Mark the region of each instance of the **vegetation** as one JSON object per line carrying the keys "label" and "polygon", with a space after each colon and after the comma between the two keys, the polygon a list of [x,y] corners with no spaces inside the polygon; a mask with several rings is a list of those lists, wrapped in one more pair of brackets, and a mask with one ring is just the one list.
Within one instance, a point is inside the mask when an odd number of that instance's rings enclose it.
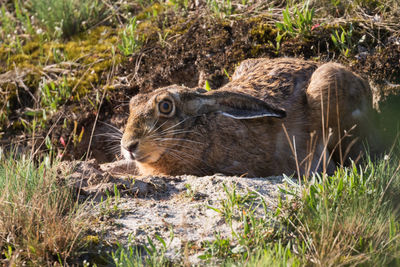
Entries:
{"label": "vegetation", "polygon": [[86,1],[70,0],[63,1],[51,0],[31,0],[31,6],[28,7],[35,16],[39,23],[45,27],[47,32],[53,37],[62,37],[66,38],[85,30],[88,29],[105,18],[107,14],[107,10],[101,1],[97,0],[93,1],[85,0]]}
{"label": "vegetation", "polygon": [[[333,176],[317,175],[307,178],[302,186],[287,178],[289,187],[280,190],[293,197],[280,201],[278,205],[271,210],[262,197],[255,192],[249,192],[245,195],[238,194],[235,188],[225,188],[226,196],[218,207],[208,207],[223,215],[226,223],[232,227],[233,221],[240,222],[243,230],[232,232],[232,239],[222,238],[217,234],[214,241],[205,243],[203,248],[204,252],[200,258],[206,263],[217,263],[224,266],[297,266],[312,265],[327,266],[350,265],[383,266],[398,266],[400,254],[400,231],[398,203],[400,189],[399,158],[395,156],[374,163],[370,161],[363,166],[354,165],[350,168],[339,168]],[[117,266],[143,266],[141,249],[133,245],[126,248],[121,247],[112,255]],[[156,235],[155,240],[160,244],[158,250],[152,240],[148,238],[150,249],[146,247],[145,261],[152,266],[162,266],[169,261],[164,256],[168,243]]]}
{"label": "vegetation", "polygon": [[[0,149],[0,264],[25,265],[81,264],[80,255],[89,248],[88,240],[101,238],[96,235],[91,239],[88,216],[72,191],[63,181],[56,169],[59,162],[53,158],[72,159],[95,157],[88,148],[93,136],[92,128],[98,118],[108,120],[113,116],[125,116],[129,107],[124,104],[131,95],[172,83],[203,87],[207,90],[215,89],[227,82],[239,62],[250,57],[296,56],[318,60],[335,60],[347,65],[363,75],[367,75],[379,94],[382,114],[389,115],[379,127],[389,132],[388,139],[395,135],[387,124],[395,125],[398,121],[398,91],[400,82],[399,51],[399,2],[395,0],[359,0],[287,1],[282,6],[279,1],[209,0],[199,3],[189,0],[114,0],[90,1],[64,0],[7,0],[0,3]],[[384,159],[346,168],[339,168],[333,176],[317,175],[306,177],[300,186],[287,179],[290,186],[281,190],[292,198],[282,200],[271,211],[255,191],[240,196],[234,188],[226,188],[226,197],[219,206],[208,207],[224,216],[226,224],[241,223],[243,231],[232,233],[232,238],[227,239],[217,235],[215,241],[203,244],[201,262],[228,266],[293,265],[399,265],[399,159],[395,152]],[[107,260],[112,264],[120,266],[163,265],[174,264],[164,255],[170,241],[154,235],[145,246],[116,246],[109,254]],[[118,207],[120,196],[115,187],[114,200],[110,195],[99,207],[101,216],[119,216],[122,212]],[[10,143],[33,153],[11,153]],[[187,187],[189,197],[195,194]]]}
{"label": "vegetation", "polygon": [[[338,30],[335,30],[334,34],[331,34],[331,38],[335,47],[339,49],[342,54],[346,57],[348,57],[350,53],[354,48],[355,47],[352,42],[351,37],[352,37],[353,29],[352,24],[350,24],[349,29],[347,32],[343,27],[339,27],[341,28],[341,33],[339,34]],[[361,40],[358,42],[362,42],[362,38]]]}
{"label": "vegetation", "polygon": [[28,156],[8,155],[1,150],[0,152],[0,263],[12,266],[20,266],[25,264],[40,265],[58,261],[61,265],[80,255],[79,250],[84,244],[83,235],[87,225],[86,215],[82,208],[78,206],[69,187],[60,183],[57,179],[56,162],[51,163],[51,158],[46,155],[37,166]]}
{"label": "vegetation", "polygon": [[289,6],[287,5],[285,10],[282,11],[283,17],[283,21],[281,24],[280,22],[276,23],[277,28],[285,34],[289,34],[293,36],[299,35],[305,37],[309,36],[311,34],[311,30],[313,25],[313,20],[315,11],[314,8],[309,9],[309,1],[304,2],[303,6],[299,9],[295,5],[294,8],[293,14],[290,14],[289,10]]}
{"label": "vegetation", "polygon": [[124,29],[120,35],[120,43],[118,46],[119,50],[126,56],[128,56],[133,54],[139,50],[142,44],[143,40],[140,40],[140,39],[137,32],[136,34],[137,24],[137,19],[138,18],[134,17],[129,21],[129,23],[125,29]]}
{"label": "vegetation", "polygon": [[[133,244],[126,247],[119,245],[117,249],[111,253],[112,263],[119,267],[130,266],[164,266],[169,264],[167,263],[171,263],[165,255],[168,245],[166,241],[156,234],[154,238],[159,244],[155,244],[155,241],[148,237],[148,246],[146,245],[143,247],[139,247]],[[170,241],[174,240],[173,239],[173,232],[171,231]]]}
{"label": "vegetation", "polygon": [[220,1],[214,0],[207,0],[207,4],[212,11],[214,13],[218,16],[222,18],[232,15],[234,10],[233,8],[232,1],[230,0],[224,0]]}

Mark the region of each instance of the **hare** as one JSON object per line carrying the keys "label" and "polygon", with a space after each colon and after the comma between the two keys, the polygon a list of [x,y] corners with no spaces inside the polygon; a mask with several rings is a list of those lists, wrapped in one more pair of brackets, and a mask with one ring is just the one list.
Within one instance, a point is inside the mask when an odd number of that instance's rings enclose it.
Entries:
{"label": "hare", "polygon": [[199,88],[190,89],[182,86],[174,85],[159,89],[147,94],[138,94],[130,100],[130,114],[121,142],[121,152],[127,160],[134,160],[140,173],[146,175],[174,175],[191,174],[200,176],[221,173],[228,175],[245,175],[255,177],[297,173],[301,175],[316,171],[332,171],[337,163],[342,163],[350,158],[354,159],[358,157],[363,147],[362,140],[373,140],[369,128],[373,125],[370,116],[372,109],[372,94],[367,82],[341,65],[334,63],[319,64],[315,62],[291,58],[265,59],[246,59],[236,70],[230,82],[218,90],[209,91]]}

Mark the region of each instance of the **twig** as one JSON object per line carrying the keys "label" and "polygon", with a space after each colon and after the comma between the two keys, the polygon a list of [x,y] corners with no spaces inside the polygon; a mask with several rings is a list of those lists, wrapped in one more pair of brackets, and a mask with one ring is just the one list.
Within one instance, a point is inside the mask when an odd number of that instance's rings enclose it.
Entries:
{"label": "twig", "polygon": [[65,114],[61,113],[57,120],[53,124],[49,130],[45,137],[39,146],[36,150],[31,156],[33,158],[39,151],[41,147],[45,142],[47,138],[55,127],[59,121],[63,116]]}
{"label": "twig", "polygon": [[284,130],[286,136],[289,143],[290,148],[292,152],[295,157],[296,168],[297,170],[298,178],[300,186],[301,186],[301,177],[299,165],[297,157],[297,154],[295,140],[295,136],[293,136],[293,144],[291,141],[288,133],[284,124],[282,122],[282,126]]}

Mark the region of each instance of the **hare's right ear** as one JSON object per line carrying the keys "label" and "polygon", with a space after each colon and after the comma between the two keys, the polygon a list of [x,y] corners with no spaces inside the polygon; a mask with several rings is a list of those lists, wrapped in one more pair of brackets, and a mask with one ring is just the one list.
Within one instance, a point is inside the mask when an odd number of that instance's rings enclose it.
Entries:
{"label": "hare's right ear", "polygon": [[259,99],[248,95],[226,91],[211,91],[203,94],[197,93],[193,99],[187,103],[186,109],[191,111],[189,112],[194,115],[199,115],[213,112],[217,112],[225,116],[236,119],[253,119],[267,117],[271,117],[282,118],[286,117],[286,112],[283,110],[275,107]]}

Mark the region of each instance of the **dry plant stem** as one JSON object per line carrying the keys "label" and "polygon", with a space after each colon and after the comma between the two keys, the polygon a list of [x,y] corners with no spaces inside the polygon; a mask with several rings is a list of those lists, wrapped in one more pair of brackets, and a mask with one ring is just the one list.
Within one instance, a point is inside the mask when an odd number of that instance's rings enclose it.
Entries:
{"label": "dry plant stem", "polygon": [[139,70],[143,55],[144,55],[144,53],[140,53],[139,57],[136,59],[135,63],[135,67],[132,77],[129,81],[129,85],[130,83],[131,85],[136,78]]}
{"label": "dry plant stem", "polygon": [[293,135],[293,144],[292,141],[291,141],[286,128],[284,124],[282,122],[282,126],[289,144],[291,150],[295,158],[297,172],[298,178],[298,180],[301,187],[301,178],[299,165],[297,157],[297,154],[295,146],[295,138]]}
{"label": "dry plant stem", "polygon": [[341,140],[342,140],[341,137],[340,118],[339,107],[338,103],[339,103],[338,89],[337,84],[337,79],[335,79],[335,88],[336,106],[336,110],[337,124],[338,130],[337,128],[338,133],[339,145],[339,151],[340,163],[342,166],[344,162],[343,161],[342,149]]}
{"label": "dry plant stem", "polygon": [[[333,149],[332,150],[332,154],[331,152],[329,159],[328,157],[328,162],[330,162],[331,161],[333,156],[333,152],[336,151],[336,150],[341,143],[346,137],[350,137],[351,135],[348,133],[355,129],[356,125],[353,125],[347,132],[346,130],[344,134],[335,145]],[[354,144],[357,140],[349,144],[349,148],[350,147],[347,151],[344,155],[345,158],[349,151],[348,150],[351,149],[352,145],[354,145]]]}
{"label": "dry plant stem", "polygon": [[396,176],[396,175],[400,169],[400,159],[397,167],[395,171],[391,177],[387,185],[386,186],[384,191],[381,196],[379,200],[379,203],[382,203],[384,195],[385,195],[389,187],[393,180]]}
{"label": "dry plant stem", "polygon": [[[345,151],[344,157],[346,158],[349,153],[351,148],[358,140],[358,138],[354,138],[347,147]],[[362,154],[361,150],[357,157],[358,158],[354,159],[354,162],[357,163],[360,159]]]}
{"label": "dry plant stem", "polygon": [[[331,246],[332,247],[334,247],[336,244],[338,240],[341,233],[341,230],[339,230]],[[338,216],[336,213],[332,228],[330,229],[335,229],[335,225],[336,225],[338,217]],[[325,235],[320,235],[323,236]]]}
{"label": "dry plant stem", "polygon": [[313,133],[310,133],[310,139],[308,142],[307,148],[308,154],[303,160],[300,164],[300,165],[305,164],[305,174],[304,179],[308,179],[310,175],[313,157],[314,157],[315,150],[316,148],[317,140],[315,137],[315,132],[311,132]]}
{"label": "dry plant stem", "polygon": [[322,131],[324,148],[323,155],[322,153],[323,159],[323,177],[325,180],[326,166],[327,162],[326,161],[326,152],[325,148],[328,146],[329,138],[327,138],[326,133],[325,131],[328,130],[328,135],[329,133],[329,118],[330,98],[330,91],[331,87],[329,85],[328,90],[328,96],[326,113],[326,120],[325,122],[324,112],[323,95],[322,88],[320,93],[321,97],[321,106],[322,126]]}
{"label": "dry plant stem", "polygon": [[[306,238],[301,230],[299,230],[297,226],[293,223],[291,219],[288,219],[288,221],[295,229],[299,234],[304,241],[304,242],[308,248],[309,249],[312,251],[314,251],[315,255],[317,255],[317,251],[313,243],[311,243],[308,241],[313,239],[308,236],[307,237],[309,238]],[[308,227],[305,227],[305,226],[299,219],[295,213],[294,215],[295,217],[300,224],[304,229],[307,229],[307,233],[306,234],[310,232]],[[320,262],[319,261],[315,263],[318,263],[320,266]]]}
{"label": "dry plant stem", "polygon": [[[79,235],[83,230],[81,227],[80,229],[76,235],[75,236],[75,237],[72,242],[69,250],[68,251],[67,256],[66,254],[65,258],[70,255],[75,244],[77,240]],[[66,262],[65,259],[64,262]],[[76,203],[78,203],[77,201]]]}
{"label": "dry plant stem", "polygon": [[121,20],[119,15],[116,14],[118,14],[120,9],[121,9],[121,6],[118,6],[116,9],[115,6],[111,4],[106,1],[102,0],[101,2],[111,10],[112,10],[111,14],[102,20],[98,22],[91,27],[89,28],[95,28],[100,25],[103,25],[103,23],[114,17],[116,17],[117,18],[120,25],[123,25],[123,23]]}
{"label": "dry plant stem", "polygon": [[271,199],[269,199],[264,196],[257,191],[247,186],[246,185],[246,189],[250,192],[254,192],[255,193],[261,198],[265,201],[269,203],[272,207],[274,209],[278,208],[277,207],[277,204],[271,201]]}
{"label": "dry plant stem", "polygon": [[[32,133],[32,144],[31,151],[31,155],[32,157],[35,153],[34,151],[35,149],[35,141],[36,127],[34,127]],[[43,141],[41,145],[43,144],[44,141],[45,143],[45,139],[43,139]]]}
{"label": "dry plant stem", "polygon": [[93,65],[98,63],[104,61],[104,59],[99,59],[89,65],[85,72],[83,74],[74,87],[73,87],[72,91],[73,93],[85,77],[86,75]]}
{"label": "dry plant stem", "polygon": [[[323,162],[327,161],[322,159],[326,158],[326,154],[325,156],[327,149],[327,142],[324,142],[324,145],[322,153],[319,158],[317,165],[316,163],[316,167],[314,171],[315,172],[317,172],[319,165],[320,167],[321,161],[325,161]],[[330,132],[327,138],[328,142],[331,137],[331,133]],[[326,169],[323,169],[323,173],[325,176],[326,172]],[[329,159],[332,157],[330,156],[328,159]]]}
{"label": "dry plant stem", "polygon": [[[102,97],[97,110],[96,116],[92,129],[89,142],[85,160],[86,161],[88,160],[91,146],[95,129],[97,124],[98,119],[100,112],[101,107],[104,100],[105,95],[107,91],[106,87],[103,91]],[[113,75],[115,71],[115,60],[113,60],[113,64],[112,69],[108,76],[107,75],[107,80],[106,84],[108,85],[110,81],[110,79]],[[82,180],[81,178],[77,197],[77,202],[79,197],[81,188],[82,187],[83,177],[85,176],[82,176]],[[88,71],[90,67],[89,67],[87,71],[86,72]]]}
{"label": "dry plant stem", "polygon": [[[94,123],[92,129],[89,142],[88,147],[86,154],[85,161],[88,161],[91,145],[94,133],[95,128],[97,124],[99,113],[100,115],[100,111],[107,89],[103,89],[103,94],[100,102],[99,105]],[[77,201],[79,200],[80,192],[82,187],[82,183],[85,175],[82,175],[82,177],[80,180],[79,189],[77,195]]]}
{"label": "dry plant stem", "polygon": [[29,89],[25,84],[22,79],[18,79],[17,82],[17,84],[23,88],[31,97],[36,103],[37,101],[37,100],[33,94],[31,93]]}
{"label": "dry plant stem", "polygon": [[104,89],[103,92],[101,100],[99,104],[99,105],[98,109],[96,113],[96,117],[93,125],[90,137],[87,151],[85,161],[87,161],[89,157],[90,150],[93,137],[94,133],[97,123],[100,112],[101,107],[104,100],[105,95],[107,91],[107,89]]}
{"label": "dry plant stem", "polygon": [[45,142],[47,137],[49,136],[52,131],[56,126],[57,124],[63,116],[65,114],[60,114],[60,116],[58,118],[53,124],[47,133],[45,137],[41,143],[38,147],[32,155],[31,153],[31,157],[34,158],[39,151],[42,146]]}
{"label": "dry plant stem", "polygon": [[[103,92],[101,100],[99,104],[99,105],[94,123],[92,129],[91,133],[88,147],[85,161],[87,161],[89,156],[91,145],[94,133],[97,123],[100,112],[101,107],[104,100],[105,95],[107,91],[107,89],[104,89]],[[115,59],[113,56],[113,63],[112,68],[110,72],[107,76],[107,80],[106,85],[109,85],[111,77],[114,76],[115,70]],[[94,62],[97,63],[97,62],[98,61]],[[92,64],[94,64],[93,62]],[[105,88],[107,88],[106,86]],[[95,89],[94,87],[93,89]]]}

